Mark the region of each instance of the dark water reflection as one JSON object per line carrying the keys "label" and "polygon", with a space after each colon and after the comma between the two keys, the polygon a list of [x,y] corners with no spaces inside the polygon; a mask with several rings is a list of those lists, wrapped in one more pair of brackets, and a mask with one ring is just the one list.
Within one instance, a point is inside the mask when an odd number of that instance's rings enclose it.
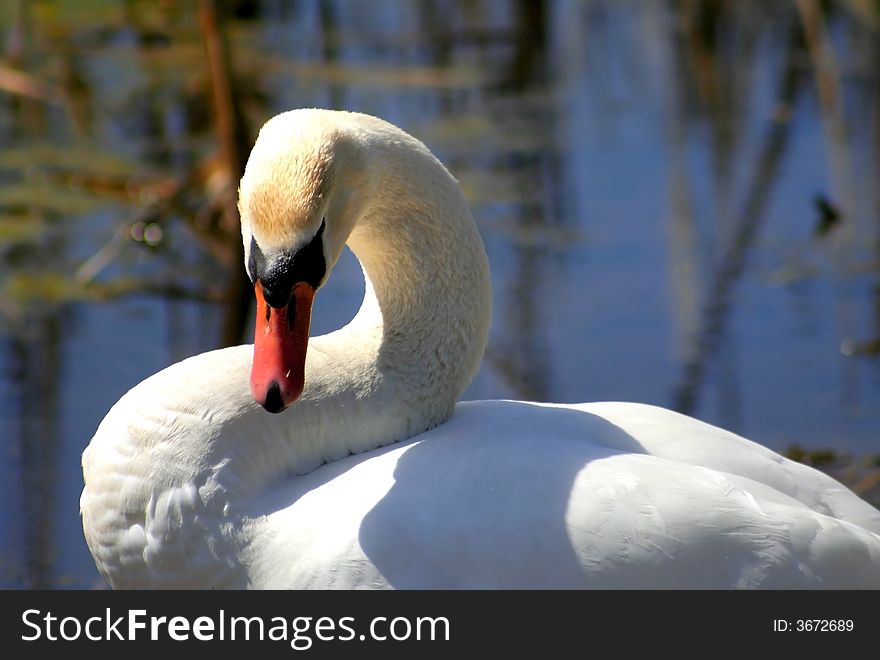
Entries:
{"label": "dark water reflection", "polygon": [[[880,453],[880,125],[880,16],[868,3],[832,1],[823,15],[812,2],[549,2],[487,0],[456,3],[238,2],[228,23],[236,105],[250,134],[271,114],[300,105],[348,108],[382,116],[422,138],[461,180],[485,239],[493,268],[495,316],[487,359],[465,398],[516,398],[563,401],[632,400],[673,407],[730,428],[780,451],[793,444],[867,455]],[[229,247],[221,200],[203,161],[217,146],[200,25],[186,3],[147,3],[8,2],[0,11],[5,60],[0,71],[0,492],[0,586],[87,586],[100,583],[84,544],[78,519],[79,455],[109,406],[133,384],[166,365],[222,343],[240,267]],[[329,332],[351,318],[363,294],[359,268],[348,254],[317,301],[313,331]],[[201,189],[187,188],[198,167]]]}

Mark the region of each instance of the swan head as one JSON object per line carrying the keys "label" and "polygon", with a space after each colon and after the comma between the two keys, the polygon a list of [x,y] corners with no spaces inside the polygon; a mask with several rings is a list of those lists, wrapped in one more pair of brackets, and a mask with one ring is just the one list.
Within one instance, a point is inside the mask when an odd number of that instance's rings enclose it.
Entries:
{"label": "swan head", "polygon": [[252,150],[239,189],[239,206],[247,272],[254,285],[257,304],[254,355],[250,384],[253,398],[269,412],[280,412],[300,397],[304,386],[304,371],[313,298],[339,257],[354,223],[347,207],[352,195],[334,184],[345,170],[350,170],[353,159],[349,143],[328,115],[319,111],[293,111],[274,117],[264,125]]}

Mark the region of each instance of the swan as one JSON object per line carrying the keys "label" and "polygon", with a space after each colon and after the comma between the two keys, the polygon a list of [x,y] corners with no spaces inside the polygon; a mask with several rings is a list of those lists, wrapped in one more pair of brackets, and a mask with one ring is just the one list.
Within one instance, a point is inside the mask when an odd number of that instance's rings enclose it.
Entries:
{"label": "swan", "polygon": [[[722,429],[669,410],[633,403],[544,404],[518,401],[456,402],[477,369],[486,345],[490,320],[490,271],[481,238],[455,179],[421,142],[384,120],[352,112],[300,109],[274,116],[261,129],[240,184],[239,206],[246,267],[257,297],[255,343],[200,354],[168,367],[134,387],[110,409],[83,454],[82,524],[97,569],[117,588],[880,588],[880,513],[828,476]],[[362,264],[366,284],[363,304],[350,324],[328,335],[309,338],[311,303],[347,243]]]}

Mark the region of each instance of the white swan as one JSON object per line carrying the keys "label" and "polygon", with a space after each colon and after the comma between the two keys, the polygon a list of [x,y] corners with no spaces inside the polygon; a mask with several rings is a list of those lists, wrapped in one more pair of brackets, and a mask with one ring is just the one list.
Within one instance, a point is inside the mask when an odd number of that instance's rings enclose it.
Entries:
{"label": "white swan", "polygon": [[[85,487],[80,501],[85,535],[98,567],[114,587],[380,588],[539,587],[631,588],[880,587],[880,513],[831,478],[728,432],[673,412],[645,405],[618,403],[559,405],[493,401],[454,404],[481,361],[489,327],[490,285],[484,248],[455,180],[420,142],[386,122],[362,114],[299,109],[277,116],[263,126],[241,182],[240,205],[246,264],[258,296],[256,343],[198,355],[159,372],[131,390],[108,412],[83,456]],[[347,241],[364,266],[367,283],[364,304],[350,325],[307,343],[311,297],[332,269]]]}

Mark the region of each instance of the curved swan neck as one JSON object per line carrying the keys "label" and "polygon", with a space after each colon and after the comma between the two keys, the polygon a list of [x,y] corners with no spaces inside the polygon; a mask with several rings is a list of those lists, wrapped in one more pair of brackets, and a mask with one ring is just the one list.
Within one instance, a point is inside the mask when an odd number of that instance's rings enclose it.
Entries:
{"label": "curved swan neck", "polygon": [[[262,128],[241,181],[240,204],[245,252],[253,242],[265,253],[296,254],[326,222],[323,244],[326,262],[332,270],[346,242],[362,263],[368,283],[366,301],[352,325],[324,348],[351,353],[350,347],[339,346],[341,336],[379,352],[375,365],[383,378],[397,381],[402,392],[414,390],[449,411],[477,369],[487,342],[491,302],[488,261],[479,234],[457,182],[425,145],[393,125],[376,118],[357,113],[302,109],[277,115]],[[355,329],[363,335],[356,339],[350,336]]]}
{"label": "curved swan neck", "polygon": [[[393,374],[401,394],[411,399],[421,398],[433,408],[440,407],[450,415],[453,405],[476,371],[487,343],[491,304],[488,261],[480,237],[457,182],[423,144],[393,128],[394,142],[388,140],[383,126],[361,141],[367,155],[361,163],[371,175],[363,185],[372,191],[347,242],[363,266],[367,283],[364,303],[351,328],[362,328],[369,324],[381,329],[376,368],[386,376]],[[434,417],[428,426],[444,421]]]}

